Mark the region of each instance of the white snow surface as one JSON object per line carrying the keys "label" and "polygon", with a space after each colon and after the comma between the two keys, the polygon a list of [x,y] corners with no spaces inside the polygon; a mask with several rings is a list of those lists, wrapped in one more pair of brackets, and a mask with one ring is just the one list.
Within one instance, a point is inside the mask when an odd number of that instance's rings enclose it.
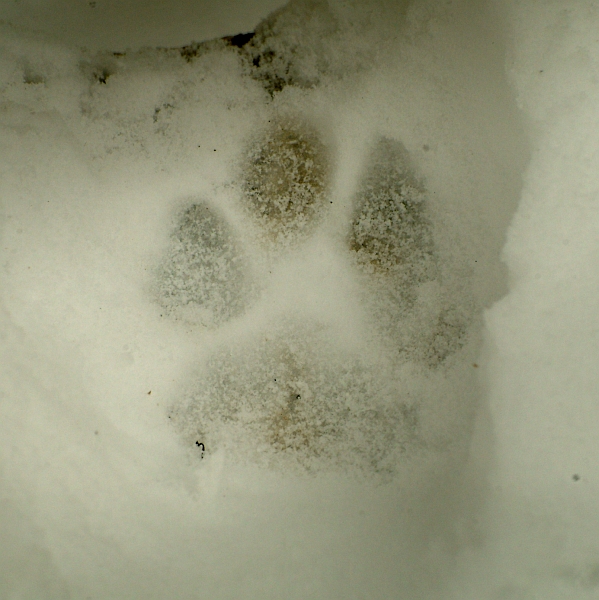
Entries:
{"label": "white snow surface", "polygon": [[[269,16],[240,48],[218,38],[200,45],[176,36],[196,15],[179,6],[169,20],[155,6],[141,29],[95,30],[86,49],[63,21],[42,30],[43,12],[33,2],[0,16],[0,238],[0,599],[146,598],[257,599],[592,599],[599,595],[599,544],[597,440],[599,375],[599,11],[594,2],[477,2],[296,0]],[[214,13],[205,39],[249,31],[272,6],[264,5],[243,22]],[[93,8],[117,19],[114,6],[99,0]],[[120,15],[136,12],[128,1]]]}

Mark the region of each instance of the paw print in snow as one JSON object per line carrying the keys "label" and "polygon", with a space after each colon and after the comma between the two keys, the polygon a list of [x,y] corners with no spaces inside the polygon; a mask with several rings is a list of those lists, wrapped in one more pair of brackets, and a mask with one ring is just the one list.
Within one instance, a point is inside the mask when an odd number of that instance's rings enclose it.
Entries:
{"label": "paw print in snow", "polygon": [[328,149],[320,139],[316,130],[296,119],[289,118],[282,120],[274,120],[267,129],[265,135],[251,144],[246,161],[243,186],[250,214],[277,245],[290,244],[305,237],[311,232],[326,208],[327,193],[331,174],[331,163]]}
{"label": "paw print in snow", "polygon": [[181,213],[177,229],[172,234],[170,247],[159,273],[158,297],[166,313],[170,316],[192,322],[198,322],[209,327],[215,327],[242,313],[244,309],[244,292],[247,277],[244,268],[244,259],[237,243],[222,215],[206,204],[194,202]]}
{"label": "paw print in snow", "polygon": [[[267,331],[240,337],[214,350],[181,401],[172,407],[171,420],[190,445],[201,438],[208,452],[224,447],[237,458],[284,469],[352,469],[388,476],[393,474],[408,444],[414,444],[419,435],[419,392],[396,375],[407,361],[435,370],[464,344],[466,321],[449,306],[422,308],[418,291],[438,278],[437,258],[424,185],[415,175],[404,146],[396,140],[381,137],[371,151],[365,172],[355,194],[343,252],[361,286],[374,323],[374,337],[397,347],[396,356],[367,356],[339,346],[334,328],[317,319],[300,319],[294,312],[271,319]],[[327,213],[332,169],[331,153],[314,128],[297,118],[271,121],[260,136],[249,142],[242,170],[240,209],[262,234],[261,252],[276,265],[279,248],[284,256],[301,255]],[[251,319],[249,308],[261,301],[248,292],[251,285],[244,232],[228,226],[224,217],[206,204],[192,203],[182,214],[162,273],[161,301],[171,315],[180,315],[191,306],[207,326],[216,330],[227,321]]]}

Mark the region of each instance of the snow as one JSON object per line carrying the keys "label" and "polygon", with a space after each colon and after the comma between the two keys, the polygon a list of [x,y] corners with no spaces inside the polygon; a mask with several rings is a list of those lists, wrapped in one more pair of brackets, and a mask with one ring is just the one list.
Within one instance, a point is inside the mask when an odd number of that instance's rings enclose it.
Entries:
{"label": "snow", "polygon": [[597,202],[599,198],[597,128],[597,71],[597,6],[585,2],[566,7],[557,1],[542,8],[515,2],[510,16],[513,35],[509,73],[517,93],[517,101],[525,114],[533,152],[525,175],[520,205],[511,225],[503,255],[510,270],[510,293],[486,312],[490,410],[495,434],[495,466],[491,479],[492,493],[485,515],[488,540],[485,550],[467,557],[468,568],[456,587],[456,597],[479,598],[493,581],[507,598],[596,598],[599,581],[598,522],[594,499],[597,495],[596,428],[598,414],[597,343],[597,300],[598,270]]}
{"label": "snow", "polygon": [[[434,598],[445,599],[596,598],[599,582],[597,428],[598,297],[599,13],[593,2],[528,2],[293,2],[260,22],[277,5],[237,3],[234,10],[174,3],[168,16],[158,3],[148,3],[138,28],[123,24],[139,11],[136,2],[73,4],[57,0],[43,8],[32,2],[3,6],[0,27],[0,278],[0,595],[4,598]],[[217,38],[256,29],[255,36],[231,43]]]}

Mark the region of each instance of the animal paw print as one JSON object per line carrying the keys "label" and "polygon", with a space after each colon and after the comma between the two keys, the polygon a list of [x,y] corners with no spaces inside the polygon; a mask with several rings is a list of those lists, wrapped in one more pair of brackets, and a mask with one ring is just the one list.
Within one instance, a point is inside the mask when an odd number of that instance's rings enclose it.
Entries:
{"label": "animal paw print", "polygon": [[241,314],[245,308],[245,291],[248,286],[245,270],[246,262],[229,226],[219,212],[205,203],[193,203],[181,213],[177,229],[172,234],[170,247],[159,273],[158,297],[163,308],[169,316],[191,322],[198,322],[208,327],[215,327]]}
{"label": "animal paw print", "polygon": [[198,439],[205,441],[207,453],[223,447],[238,460],[251,462],[282,470],[297,469],[310,472],[322,469],[357,469],[384,477],[391,475],[405,450],[405,444],[417,439],[418,411],[408,398],[402,398],[385,365],[365,364],[361,357],[349,355],[331,343],[328,329],[291,320],[279,323],[266,337],[245,340],[234,347],[219,350],[209,359],[199,385],[193,386],[169,415],[190,446]]}
{"label": "animal paw print", "polygon": [[350,231],[349,244],[359,270],[380,277],[392,277],[412,286],[434,278],[434,248],[431,223],[427,215],[425,188],[409,168],[408,153],[400,142],[382,137],[374,147],[365,176],[362,181],[356,199],[356,209]]}
{"label": "animal paw print", "polygon": [[[366,276],[362,288],[368,291],[364,300],[375,316],[375,326],[391,335],[403,356],[408,359],[421,361],[431,368],[441,365],[450,355],[458,351],[465,343],[469,317],[466,310],[454,306],[444,295],[439,258],[434,244],[433,225],[429,212],[424,183],[416,176],[407,151],[400,141],[382,137],[373,147],[366,170],[355,199],[355,208],[348,239],[348,244],[356,269]],[[425,297],[427,293],[435,299],[428,303]]]}
{"label": "animal paw print", "polygon": [[250,215],[258,224],[276,246],[292,245],[299,240],[304,239],[314,230],[326,207],[331,170],[330,153],[314,128],[296,118],[286,118],[271,121],[262,137],[251,144],[246,160],[243,187]]}
{"label": "animal paw print", "polygon": [[[201,439],[208,453],[222,447],[244,459],[281,468],[351,468],[378,474],[392,474],[408,442],[417,439],[419,426],[418,393],[396,375],[402,363],[413,361],[435,370],[463,345],[467,329],[465,316],[445,301],[423,302],[423,289],[439,288],[439,271],[425,187],[412,169],[406,149],[396,140],[381,138],[372,149],[365,173],[353,199],[353,212],[347,224],[345,255],[361,285],[378,337],[397,349],[394,356],[367,357],[340,347],[327,323],[300,319],[294,314],[276,318],[262,335],[250,334],[214,350],[184,398],[171,410],[171,418],[190,445]],[[243,164],[240,209],[261,233],[261,252],[276,262],[279,249],[286,256],[301,253],[327,213],[332,168],[331,153],[315,129],[298,118],[271,120],[261,136],[250,141]],[[162,272],[161,301],[171,316],[195,311],[205,325],[217,329],[230,319],[250,319],[248,308],[260,300],[248,293],[250,268],[244,233],[228,226],[224,216],[208,204],[194,203],[182,213]]]}

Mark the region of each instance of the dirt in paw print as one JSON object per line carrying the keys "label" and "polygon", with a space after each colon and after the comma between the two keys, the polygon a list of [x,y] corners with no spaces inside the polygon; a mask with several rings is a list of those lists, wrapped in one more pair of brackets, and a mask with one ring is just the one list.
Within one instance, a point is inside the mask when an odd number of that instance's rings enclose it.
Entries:
{"label": "dirt in paw print", "polygon": [[270,242],[280,245],[289,245],[303,239],[313,231],[326,206],[331,170],[330,152],[321,139],[316,129],[299,119],[286,117],[272,120],[263,135],[250,144],[245,165],[242,185],[249,213],[256,220]]}

